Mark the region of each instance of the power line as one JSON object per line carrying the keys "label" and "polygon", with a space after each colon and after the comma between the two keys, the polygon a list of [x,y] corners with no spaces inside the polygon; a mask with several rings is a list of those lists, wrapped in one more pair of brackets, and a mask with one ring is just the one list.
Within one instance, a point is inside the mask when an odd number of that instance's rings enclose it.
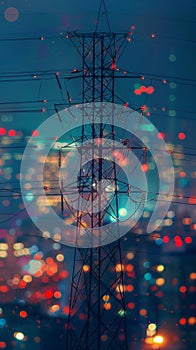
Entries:
{"label": "power line", "polygon": [[[73,68],[62,69],[58,69],[46,70],[42,70],[38,71],[38,70],[31,71],[9,72],[5,72],[0,74],[0,78],[15,78],[19,77],[24,78],[30,77],[32,80],[36,81],[39,77],[39,76],[43,78],[45,76],[53,76],[52,79],[56,79],[55,75],[56,75],[57,72],[63,79],[64,77],[65,79],[64,74],[69,74],[69,75],[66,79],[70,79],[74,76],[76,77],[80,75],[78,74],[83,74],[82,68],[78,68],[75,72]],[[191,78],[185,78],[177,76],[168,75],[163,73],[162,74],[158,74],[146,72],[133,72],[121,67],[117,67],[114,71],[116,74],[116,78],[118,78],[119,73],[123,73],[122,77],[126,79],[127,78],[127,74],[135,74],[135,78],[141,78],[142,80],[147,79],[155,80],[158,81],[163,82],[163,80],[167,80],[169,82],[175,82],[179,84],[194,86],[196,86],[196,80]],[[97,69],[99,68],[101,67],[97,67]]]}
{"label": "power line", "polygon": [[[27,100],[14,101],[0,102],[0,106],[9,105],[13,105],[22,104],[26,105],[27,104],[43,104],[43,106],[46,106],[48,104],[56,102],[55,105],[58,106],[68,105],[65,102],[64,104],[56,103],[62,101],[62,99],[41,99],[38,100]],[[184,118],[176,116],[170,116],[165,114],[165,112],[169,111],[171,109],[167,106],[164,106],[164,112],[162,109],[163,107],[159,106],[149,106],[149,105],[146,107],[152,109],[155,108],[161,111],[164,113],[164,117],[174,118],[192,120],[196,121],[196,118]],[[175,111],[184,113],[191,114],[195,115],[195,112],[193,111],[179,109],[178,107],[175,107]],[[136,104],[132,104],[132,106],[134,106],[138,108],[143,108],[140,105]],[[155,111],[150,111],[151,115],[155,115],[159,112]],[[8,110],[4,111],[5,113],[11,111],[9,108]],[[78,104],[77,102],[73,102],[72,104]],[[144,104],[146,106],[146,102],[147,104],[146,100]],[[43,112],[42,108],[40,111]],[[2,113],[1,111],[0,109],[0,113]],[[149,95],[146,96],[149,97]]]}
{"label": "power line", "polygon": [[[63,32],[63,31],[58,34],[55,35],[54,33],[50,34],[44,33],[33,35],[34,33],[33,32],[29,33],[28,32],[29,36],[25,35],[27,34],[22,32],[18,33],[10,34],[15,36],[3,37],[0,40],[0,42],[21,41],[38,41],[53,40],[58,39],[63,40],[71,38],[67,35],[67,32]],[[190,44],[195,44],[196,40],[194,39],[188,39],[186,38],[166,35],[158,32],[154,33],[148,33],[140,31],[134,31],[133,37],[142,36],[143,36],[144,39],[149,38],[149,39],[153,39],[153,42],[157,42],[157,38],[159,40],[161,39],[174,41],[192,43]],[[100,19],[102,5],[104,7],[104,11],[107,18],[106,19],[108,23],[109,31],[110,32],[112,31],[111,30],[109,22],[108,11],[106,10],[105,3],[104,1],[101,1],[97,17],[97,23],[98,23]],[[130,31],[124,31],[120,34],[125,34]],[[97,31],[97,27],[96,25],[95,32]]]}

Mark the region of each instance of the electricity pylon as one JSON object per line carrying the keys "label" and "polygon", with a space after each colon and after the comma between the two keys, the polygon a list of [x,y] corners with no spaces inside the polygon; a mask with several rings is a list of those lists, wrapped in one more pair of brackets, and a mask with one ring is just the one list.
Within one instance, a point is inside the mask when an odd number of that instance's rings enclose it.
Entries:
{"label": "electricity pylon", "polygon": [[[66,349],[83,350],[127,349],[126,314],[126,305],[124,295],[123,265],[122,261],[120,240],[119,239],[110,244],[93,248],[75,248],[72,279],[67,327]],[[115,102],[115,75],[119,74],[116,67],[116,61],[120,51],[127,39],[127,34],[123,33],[118,34],[101,32],[92,33],[68,33],[69,38],[82,58],[82,69],[78,73],[82,81],[82,103],[97,102]],[[107,135],[111,140],[115,140],[115,133],[112,114],[108,116],[108,120],[103,120],[100,113],[100,120],[95,123],[91,120],[90,136],[86,126],[82,126],[80,140],[80,155],[83,166],[78,176],[77,186],[80,195],[92,203],[98,197],[98,205],[101,205],[102,197],[100,185],[104,179],[108,180],[112,183],[114,195],[114,203],[113,216],[118,220],[119,206],[118,193],[117,188],[123,190],[123,186],[117,176],[118,169],[115,162],[106,162],[102,155],[102,147],[99,147],[98,157],[92,154],[91,161],[87,161],[84,144],[86,140],[91,139],[99,141],[104,139],[104,131],[107,124]],[[91,211],[83,213],[75,211],[76,223],[78,227],[88,226],[90,228],[102,227],[107,220],[108,208],[100,209],[95,214]],[[124,189],[124,193],[128,192],[128,188]]]}

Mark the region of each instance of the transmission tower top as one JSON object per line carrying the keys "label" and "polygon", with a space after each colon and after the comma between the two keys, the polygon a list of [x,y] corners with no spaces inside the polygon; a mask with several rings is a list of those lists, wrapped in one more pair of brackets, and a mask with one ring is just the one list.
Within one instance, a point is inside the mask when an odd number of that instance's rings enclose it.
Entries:
{"label": "transmission tower top", "polygon": [[101,17],[105,16],[103,17],[105,17],[106,27],[109,33],[110,31],[111,33],[111,28],[109,19],[108,14],[106,7],[105,0],[100,0],[100,4],[99,8],[98,13],[96,24],[95,32],[97,32],[99,28],[101,19]]}

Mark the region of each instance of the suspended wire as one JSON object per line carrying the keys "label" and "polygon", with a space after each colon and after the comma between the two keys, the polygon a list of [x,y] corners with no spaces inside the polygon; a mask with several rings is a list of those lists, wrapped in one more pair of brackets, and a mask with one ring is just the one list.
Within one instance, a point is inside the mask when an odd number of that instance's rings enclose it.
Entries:
{"label": "suspended wire", "polygon": [[[47,103],[48,104],[52,103],[57,107],[62,106],[67,106],[65,107],[77,105],[81,103],[82,102],[72,101],[70,94],[67,94],[68,99],[67,103],[59,104],[61,103],[53,103],[58,101],[60,102],[62,100],[46,100],[46,102],[43,101],[45,100],[33,101],[24,101],[24,104],[30,103],[39,104],[43,103],[43,105],[40,109],[29,107],[29,109],[26,108],[22,109],[0,109],[0,113],[12,113],[10,114],[19,113],[34,113],[34,111],[37,115],[39,113],[41,114],[45,112],[54,112],[54,109],[47,107]],[[195,122],[196,118],[186,117],[180,116],[179,115],[171,116],[165,113],[169,111],[169,107],[166,106],[164,111],[153,111],[149,110],[151,116],[155,116],[159,115],[160,117],[165,118],[183,120],[189,120]],[[183,110],[178,109],[180,108],[175,109],[178,113],[182,113],[191,114],[195,115],[195,112]],[[141,111],[142,106],[138,104],[131,104],[131,108],[135,107],[135,111]],[[116,98],[117,99],[124,104],[128,102],[124,100],[118,96],[119,95],[114,94]],[[146,106],[147,108],[151,109],[155,108],[160,109],[163,107],[157,106]],[[15,101],[17,102],[10,102],[10,105],[22,104],[23,102]],[[0,106],[7,105],[9,105],[9,102],[3,103],[5,102],[1,103],[0,102]],[[147,113],[143,111],[143,115],[147,115]],[[160,115],[160,113],[161,112],[164,114]],[[143,104],[146,105],[146,102]],[[67,89],[66,92],[68,91]]]}
{"label": "suspended wire", "polygon": [[[163,195],[161,196],[170,198],[169,197],[181,199],[196,199],[196,196],[194,196],[172,193],[167,193],[167,194],[160,192],[147,191],[140,188],[136,186],[131,186],[131,193],[143,193],[148,195],[150,194],[158,196]],[[29,189],[18,187],[20,188],[1,188],[0,186],[0,192],[4,191],[9,192],[14,192],[12,193],[16,195],[21,197],[22,195],[19,191],[21,190],[29,192],[30,191],[40,190],[42,188],[38,187],[34,187]],[[77,185],[75,185],[75,182],[71,183],[75,186],[72,187],[70,183],[67,191],[66,193],[64,188],[65,195],[66,194],[75,193],[76,190],[77,192]],[[46,193],[47,196],[58,196],[60,192],[56,192],[54,193]],[[48,191],[54,190],[58,190],[60,186],[54,187],[50,187],[50,185]],[[41,193],[35,193],[37,194],[33,194],[33,196],[39,196],[44,195]],[[43,180],[44,183],[45,182],[50,183],[50,180]],[[59,182],[59,178],[58,180],[51,180],[54,182]],[[7,195],[0,195],[0,197],[7,197]],[[5,185],[5,183],[0,183],[0,185],[6,186]],[[165,201],[167,200],[161,199],[159,200],[161,201]],[[127,186],[127,182],[123,185]],[[69,192],[72,188],[73,192]],[[122,193],[127,193],[127,191],[126,191]],[[12,195],[8,195],[9,197],[11,196],[12,198]],[[154,199],[148,199],[151,200],[156,200]],[[134,168],[132,172],[136,169]],[[42,182],[42,181],[36,181],[38,182]],[[179,202],[180,203],[184,204],[185,203]],[[10,184],[12,183],[8,183],[6,184]],[[29,182],[31,182],[31,181],[30,179]],[[32,182],[36,182],[34,181],[32,181]]]}
{"label": "suspended wire", "polygon": [[[191,78],[183,78],[178,76],[174,76],[165,74],[158,74],[142,72],[134,72],[135,75],[136,74],[144,80],[144,79],[148,79],[164,82],[162,81],[166,79],[166,81],[170,82],[174,82],[178,84],[188,85],[192,86],[196,86],[196,80]],[[133,74],[133,72],[130,71],[122,68],[120,67],[118,67],[119,71],[123,72],[125,71],[129,74]]]}
{"label": "suspended wire", "polygon": [[[10,142],[14,144],[13,145],[7,144],[9,145],[4,144],[6,145],[0,143],[0,149],[23,149],[28,146],[28,147],[33,148],[37,148],[37,145],[29,145],[26,142],[30,140],[30,139],[34,136],[30,135],[29,136],[19,137],[16,136],[10,137]],[[192,153],[184,151],[184,149],[196,150],[195,148],[189,147],[183,147],[183,150],[183,151],[177,149],[182,147],[183,146],[178,145],[172,145],[172,150],[167,150],[163,151],[162,149],[158,149],[152,148],[150,149],[146,148],[146,150],[150,152],[153,151],[158,151],[167,153],[169,152],[171,156],[177,154],[185,156],[196,157],[196,153]],[[45,138],[41,137],[34,137],[34,140],[39,143],[45,141],[43,142],[50,140],[56,143],[56,139],[52,137]],[[137,149],[143,150],[143,146],[138,146],[137,148],[133,142],[130,146],[131,150],[138,148]],[[16,144],[20,142],[24,142],[27,144],[23,145],[18,145]],[[180,158],[182,159],[176,158],[182,161],[186,159],[182,158]],[[4,136],[7,141],[8,137]],[[72,143],[71,141],[70,145],[71,147]]]}
{"label": "suspended wire", "polygon": [[[130,71],[119,66],[115,71],[117,75],[114,77],[118,79],[119,72],[123,72],[122,78],[126,78],[124,79],[131,78],[127,74],[131,74],[132,77],[143,79],[150,79],[154,81],[158,81],[163,82],[163,80],[167,80],[167,82],[174,82],[180,85],[185,85],[194,87],[196,85],[196,81],[195,79],[179,77],[179,76],[168,75],[163,73],[159,74],[144,72],[136,72]],[[18,82],[18,78],[30,78],[30,81],[39,81],[39,76],[46,77],[48,76],[48,80],[52,79],[56,79],[55,75],[57,74],[56,70],[47,70],[37,71],[35,70],[31,72],[23,71],[25,72],[10,72],[0,73],[0,78],[0,82],[10,82],[9,78],[14,82]],[[83,77],[78,74],[82,73],[83,75],[82,69],[78,68],[76,73],[71,68],[65,70],[64,68],[58,70],[59,75],[63,78],[70,79]],[[67,77],[62,75],[70,73]],[[2,80],[1,79],[5,79],[5,78],[9,80]],[[119,57],[122,55],[120,53]],[[127,43],[127,40],[124,42]],[[76,47],[78,50],[77,46]],[[101,67],[96,67],[99,68]]]}
{"label": "suspended wire", "polygon": [[[190,199],[194,198],[189,196],[174,195],[173,196],[174,198],[178,198]],[[194,205],[191,203],[185,203],[177,201],[173,201],[172,203],[182,204],[187,205]],[[14,193],[13,195],[1,196],[0,194],[0,197],[13,197],[14,195],[14,194],[21,197],[22,195],[18,193]],[[60,195],[59,192],[58,193],[48,194],[46,195],[49,196],[58,196]],[[56,78],[60,90],[62,90],[61,86],[60,88],[60,83],[58,79]],[[183,153],[185,155],[195,156],[195,154]],[[192,82],[195,80],[187,79],[183,81],[187,82],[186,81]],[[3,189],[1,190],[10,191],[10,192],[15,190],[6,189]],[[149,199],[149,201],[154,201],[158,199],[156,199]],[[105,2],[103,1],[100,2],[103,3],[105,9]],[[171,152],[174,153],[178,153],[182,154],[182,152]],[[64,98],[63,93],[61,96],[64,101]],[[23,208],[19,213],[22,211],[23,211],[27,208]],[[157,195],[157,193],[150,192],[153,194]],[[157,75],[157,77],[161,77],[161,75]],[[151,76],[151,80],[156,80],[157,78],[156,79],[152,79],[152,77]],[[48,109],[47,107],[47,111],[49,111],[52,109]],[[29,110],[25,110],[25,112],[29,112]],[[66,88],[67,94],[68,95],[68,90]],[[182,78],[178,78],[174,77],[177,79],[181,79]],[[15,215],[14,216],[19,214],[17,212]],[[34,195],[37,196],[39,196],[39,194]],[[9,217],[8,221],[11,220]],[[190,84],[192,85],[190,86],[196,86],[194,85]],[[187,84],[183,82],[183,84]],[[38,96],[39,98],[39,94],[38,92]],[[69,99],[69,95],[68,97],[68,101]],[[162,200],[160,201],[164,201],[166,200]],[[17,111],[18,112],[22,110]],[[2,221],[5,222],[7,221]],[[143,73],[142,75],[144,75]],[[171,78],[170,76],[169,78]],[[173,79],[172,81],[174,81]],[[30,111],[32,111],[31,109]],[[147,77],[148,79],[148,76]],[[41,87],[41,84],[40,85]],[[40,90],[39,91],[40,93]]]}
{"label": "suspended wire", "polygon": [[[62,32],[60,33],[55,35],[54,33],[50,34],[44,33],[42,33],[39,35],[35,32],[28,33],[29,37],[23,32],[13,33],[9,34],[14,36],[10,37],[4,37],[0,38],[0,42],[21,41],[39,41],[52,40],[57,39],[64,40],[68,37],[66,37],[67,32]],[[152,34],[154,34],[153,38],[153,42],[157,42],[156,38],[157,39],[161,40],[161,39],[173,41],[184,42],[195,44],[196,40],[194,39],[189,39],[181,37],[171,36],[156,32],[157,33],[148,33],[136,30],[138,31],[134,32],[134,37],[138,36],[142,36],[146,39],[148,37],[152,39]],[[100,4],[97,16],[97,19],[100,19],[102,5],[102,1],[100,1]],[[103,3],[104,11],[107,13],[108,20],[107,20],[109,23],[109,18],[108,11],[105,11],[106,10],[106,6],[104,2]],[[126,31],[125,31],[120,33],[122,34],[122,33],[126,34]],[[95,33],[97,30],[97,24],[96,26]],[[110,28],[110,24],[108,27]],[[121,13],[122,15],[122,12],[118,12]],[[111,33],[111,28],[110,31]],[[37,34],[35,35],[32,34]]]}

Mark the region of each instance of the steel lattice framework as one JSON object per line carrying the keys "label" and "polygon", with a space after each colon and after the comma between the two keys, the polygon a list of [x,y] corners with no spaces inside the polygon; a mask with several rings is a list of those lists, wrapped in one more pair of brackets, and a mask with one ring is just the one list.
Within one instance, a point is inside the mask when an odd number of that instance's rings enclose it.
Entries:
{"label": "steel lattice framework", "polygon": [[[75,248],[72,280],[67,328],[66,349],[82,350],[119,349],[127,349],[126,312],[124,293],[123,269],[120,239],[110,244],[95,248]],[[82,34],[68,33],[69,37],[82,59],[82,70],[78,73],[82,80],[82,102],[115,102],[115,92],[114,88],[116,69],[116,60],[121,50],[126,43],[127,37],[124,33],[117,34],[113,33],[86,33]],[[128,193],[128,188],[124,181],[120,185],[117,174],[118,170],[115,162],[107,163],[102,156],[103,148],[99,147],[97,152],[96,146],[92,148],[92,159],[89,163],[84,143],[89,139],[103,140],[107,124],[107,137],[114,142],[115,134],[112,119],[112,113],[104,122],[100,113],[100,120],[94,120],[92,115],[92,122],[89,136],[89,128],[83,126],[81,132],[80,143],[81,171],[78,177],[77,187],[81,196],[92,203],[98,197],[99,205],[103,199],[102,194],[102,180],[110,180],[114,189],[114,203],[113,216],[118,219],[119,200],[117,188],[121,187],[121,192]],[[100,210],[96,213],[87,213],[75,212],[77,226],[81,228],[84,224],[90,228],[101,227],[104,223],[107,210]]]}

